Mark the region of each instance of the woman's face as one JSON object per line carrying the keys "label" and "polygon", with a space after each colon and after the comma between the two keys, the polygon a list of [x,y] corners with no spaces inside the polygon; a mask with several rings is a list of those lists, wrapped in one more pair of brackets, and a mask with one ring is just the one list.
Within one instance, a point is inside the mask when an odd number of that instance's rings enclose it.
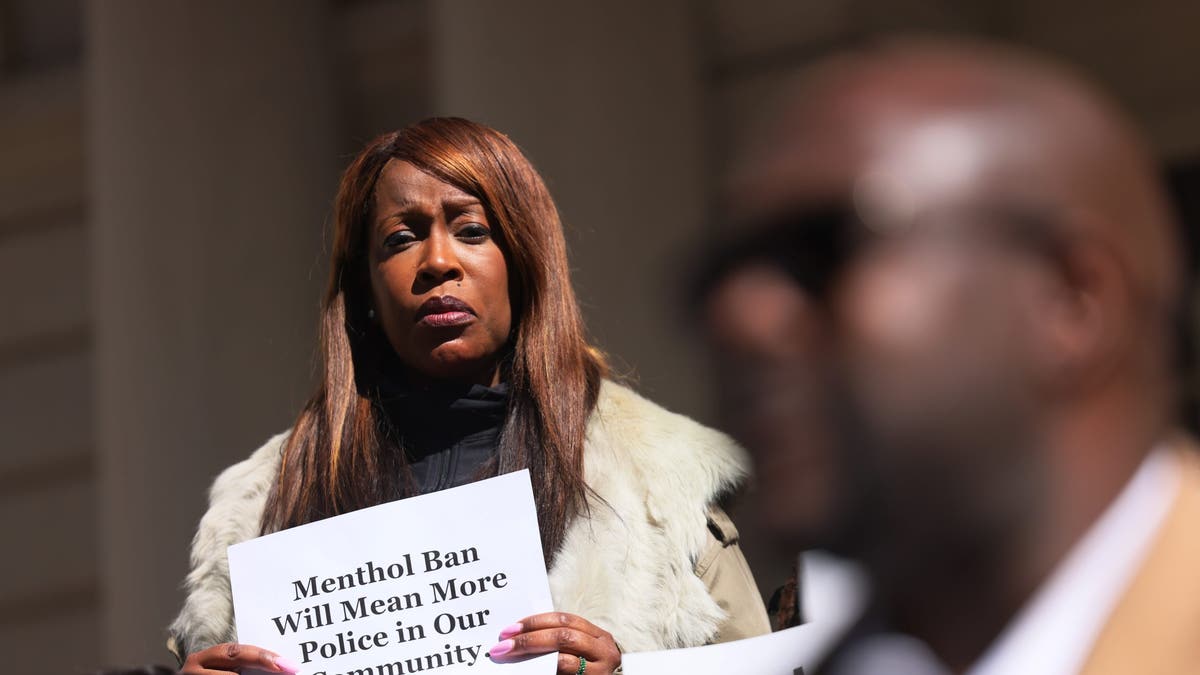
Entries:
{"label": "woman's face", "polygon": [[375,187],[375,205],[368,230],[368,256],[372,306],[377,321],[397,355],[418,379],[463,380],[495,385],[499,379],[498,362],[512,327],[506,259],[495,238],[482,204],[474,197],[423,172],[408,162],[392,160],[384,167]]}

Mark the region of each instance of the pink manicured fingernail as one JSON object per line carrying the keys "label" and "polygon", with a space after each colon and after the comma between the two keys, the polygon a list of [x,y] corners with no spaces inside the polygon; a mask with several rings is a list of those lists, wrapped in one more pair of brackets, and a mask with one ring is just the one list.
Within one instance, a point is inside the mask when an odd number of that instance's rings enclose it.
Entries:
{"label": "pink manicured fingernail", "polygon": [[289,659],[283,656],[274,656],[274,662],[276,667],[284,672],[292,674],[296,674],[300,672],[300,665]]}
{"label": "pink manicured fingernail", "polygon": [[488,656],[493,658],[507,654],[513,649],[515,645],[514,641],[510,639],[506,639],[493,646],[487,651]]}
{"label": "pink manicured fingernail", "polygon": [[500,632],[499,637],[502,640],[512,637],[522,632],[523,628],[521,623],[515,623],[505,628]]}

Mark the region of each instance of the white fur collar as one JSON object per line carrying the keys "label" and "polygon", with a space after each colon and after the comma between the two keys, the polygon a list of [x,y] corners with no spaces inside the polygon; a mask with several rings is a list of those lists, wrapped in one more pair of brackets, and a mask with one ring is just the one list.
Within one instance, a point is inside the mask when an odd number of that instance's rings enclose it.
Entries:
{"label": "white fur collar", "polygon": [[[579,518],[569,527],[548,578],[557,609],[579,614],[612,633],[624,651],[637,651],[704,644],[712,639],[724,615],[692,568],[707,539],[706,509],[716,498],[743,480],[746,463],[741,450],[726,436],[662,408],[622,386],[605,381],[588,427],[585,449],[585,477],[596,498],[590,500],[590,516]],[[170,628],[176,648],[183,654],[235,638],[226,553],[228,546],[257,536],[267,492],[276,475],[285,434],[277,435],[247,459],[222,472],[210,490],[210,506],[194,537],[185,607]]]}

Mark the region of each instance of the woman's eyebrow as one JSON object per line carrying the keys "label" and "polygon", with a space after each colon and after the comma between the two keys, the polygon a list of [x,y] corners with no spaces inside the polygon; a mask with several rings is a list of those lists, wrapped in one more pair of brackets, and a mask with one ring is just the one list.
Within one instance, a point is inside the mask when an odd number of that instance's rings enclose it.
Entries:
{"label": "woman's eyebrow", "polygon": [[413,211],[414,204],[408,203],[406,204],[398,204],[394,205],[388,210],[377,214],[374,220],[376,226],[381,227],[393,220],[398,219],[403,219]]}
{"label": "woman's eyebrow", "polygon": [[[388,210],[378,214],[375,220],[375,227],[386,227],[389,222],[398,219],[404,219],[413,214],[419,215],[426,212],[426,202],[405,197],[400,197],[390,204]],[[462,212],[472,208],[482,208],[482,202],[478,198],[468,195],[444,197],[441,201],[441,209],[458,212]]]}

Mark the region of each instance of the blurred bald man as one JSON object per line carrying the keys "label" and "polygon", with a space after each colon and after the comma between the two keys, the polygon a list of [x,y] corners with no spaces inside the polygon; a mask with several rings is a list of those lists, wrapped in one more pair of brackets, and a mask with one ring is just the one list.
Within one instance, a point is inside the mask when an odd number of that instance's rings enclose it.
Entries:
{"label": "blurred bald man", "polygon": [[1103,97],[1067,69],[1003,47],[895,40],[835,57],[814,70],[735,170],[726,196],[733,226],[703,278],[700,309],[717,364],[727,426],[753,453],[768,525],[789,552],[823,548],[860,561],[874,590],[821,669],[839,675],[915,673],[1144,675],[1200,672],[1200,463],[1191,440],[1175,431],[1174,338],[1182,287],[1176,228],[1155,162],[1128,121]]}

